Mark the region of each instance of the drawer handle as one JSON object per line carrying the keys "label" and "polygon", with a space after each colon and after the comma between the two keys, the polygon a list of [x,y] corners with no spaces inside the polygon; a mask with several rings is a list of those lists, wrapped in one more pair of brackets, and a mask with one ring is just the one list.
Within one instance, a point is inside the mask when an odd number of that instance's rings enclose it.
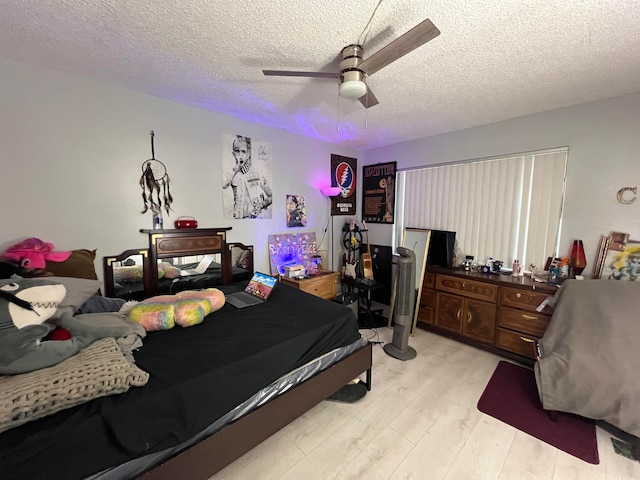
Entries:
{"label": "drawer handle", "polygon": [[524,314],[522,314],[521,317],[527,320],[535,320],[538,318],[535,316]]}
{"label": "drawer handle", "polygon": [[520,339],[525,342],[530,343],[534,343],[535,341],[535,340],[520,336]]}
{"label": "drawer handle", "polygon": [[461,310],[459,309],[456,314],[456,317],[459,322],[460,320],[460,318]]}
{"label": "drawer handle", "polygon": [[516,293],[515,297],[519,299],[520,297],[521,299],[522,294],[518,292],[519,293]]}
{"label": "drawer handle", "polygon": [[462,284],[462,288],[466,288],[467,285],[466,282],[463,282]]}
{"label": "drawer handle", "polygon": [[472,316],[471,312],[467,312],[467,323],[470,323],[472,319]]}

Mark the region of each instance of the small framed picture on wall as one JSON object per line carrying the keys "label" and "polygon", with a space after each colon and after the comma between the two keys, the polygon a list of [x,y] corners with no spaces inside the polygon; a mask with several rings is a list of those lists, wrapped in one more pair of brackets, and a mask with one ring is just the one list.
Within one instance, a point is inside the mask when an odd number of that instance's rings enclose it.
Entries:
{"label": "small framed picture on wall", "polygon": [[286,195],[286,217],[287,227],[303,227],[307,225],[307,209],[304,196],[300,195]]}

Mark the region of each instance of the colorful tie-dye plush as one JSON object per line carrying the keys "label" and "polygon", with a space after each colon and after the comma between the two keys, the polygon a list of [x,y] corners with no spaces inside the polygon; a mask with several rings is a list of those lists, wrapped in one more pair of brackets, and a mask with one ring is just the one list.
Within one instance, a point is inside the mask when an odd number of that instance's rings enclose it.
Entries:
{"label": "colorful tie-dye plush", "polygon": [[177,324],[182,327],[189,327],[203,322],[205,316],[222,308],[225,302],[224,292],[214,288],[204,290],[198,291],[186,291],[173,295],[162,295],[149,298],[133,306],[128,313],[129,318],[142,325],[146,331],[164,330],[172,328]]}

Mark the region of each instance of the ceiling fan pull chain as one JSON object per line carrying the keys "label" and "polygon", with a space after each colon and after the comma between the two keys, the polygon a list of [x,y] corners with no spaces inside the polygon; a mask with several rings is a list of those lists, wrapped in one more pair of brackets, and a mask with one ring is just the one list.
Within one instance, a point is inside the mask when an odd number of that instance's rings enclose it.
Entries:
{"label": "ceiling fan pull chain", "polygon": [[365,129],[368,129],[368,108],[365,108]]}
{"label": "ceiling fan pull chain", "polygon": [[[340,96],[338,93],[337,97],[337,131],[339,134],[340,130]],[[338,88],[338,92],[339,92],[339,86]]]}

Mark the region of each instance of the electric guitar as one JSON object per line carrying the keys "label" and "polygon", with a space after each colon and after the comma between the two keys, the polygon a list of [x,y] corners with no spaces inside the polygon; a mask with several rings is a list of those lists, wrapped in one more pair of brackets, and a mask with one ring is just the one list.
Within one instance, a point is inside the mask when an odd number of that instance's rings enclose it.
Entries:
{"label": "electric guitar", "polygon": [[348,248],[348,258],[345,258],[345,266],[344,275],[350,277],[354,279],[357,277],[356,269],[357,261],[355,258],[355,247],[357,244],[357,239],[353,233],[355,229],[355,224],[352,218],[349,228],[350,234],[350,242]]}
{"label": "electric guitar", "polygon": [[361,257],[362,257],[363,274],[366,279],[373,280],[374,276],[372,264],[372,259],[370,253],[370,248],[368,238],[368,229],[364,220],[362,220],[363,226],[366,233],[366,243],[367,247],[366,249],[366,253],[362,253]]}

